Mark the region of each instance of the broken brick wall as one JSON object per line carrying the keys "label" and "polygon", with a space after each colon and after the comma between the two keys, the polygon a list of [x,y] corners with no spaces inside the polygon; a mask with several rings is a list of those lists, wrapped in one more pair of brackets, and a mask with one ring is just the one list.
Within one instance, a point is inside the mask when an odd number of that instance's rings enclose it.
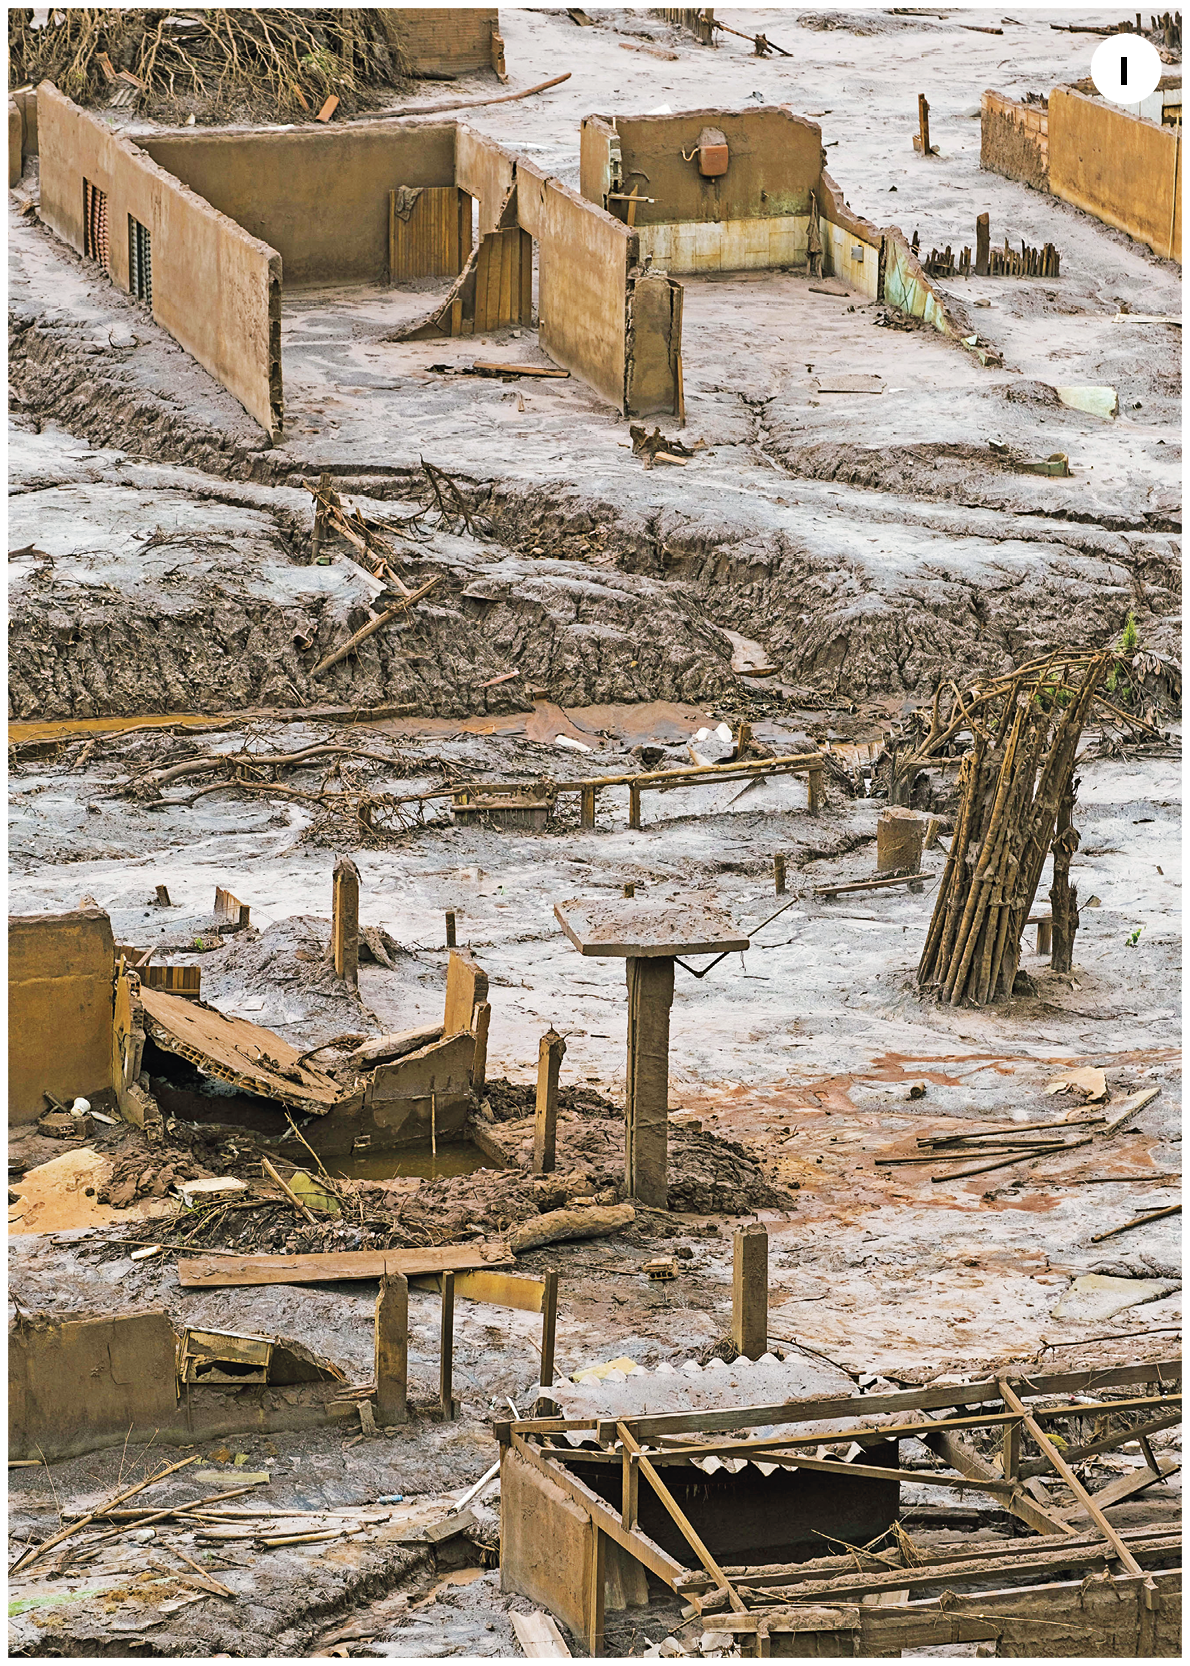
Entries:
{"label": "broken brick wall", "polygon": [[981,167],[1044,191],[1049,191],[1048,116],[1045,109],[1008,98],[988,89],[981,96]]}
{"label": "broken brick wall", "polygon": [[492,36],[498,29],[498,8],[475,7],[459,8],[421,6],[416,8],[395,9],[389,14],[395,24],[414,75],[452,77],[491,66]]}

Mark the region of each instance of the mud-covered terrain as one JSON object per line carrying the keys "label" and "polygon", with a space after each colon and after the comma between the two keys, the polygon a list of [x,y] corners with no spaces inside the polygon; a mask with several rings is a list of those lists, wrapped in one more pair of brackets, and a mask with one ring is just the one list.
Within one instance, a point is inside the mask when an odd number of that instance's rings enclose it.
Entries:
{"label": "mud-covered terrain", "polygon": [[[923,165],[904,137],[906,95],[885,62],[914,62],[905,29],[802,29],[795,59],[750,60],[726,44],[708,54],[660,24],[679,60],[641,70],[617,50],[642,32],[635,14],[604,13],[581,37],[564,14],[511,14],[507,47],[529,81],[582,50],[571,83],[537,102],[471,110],[467,119],[577,183],[578,118],[589,109],[706,98],[704,65],[712,61],[720,100],[778,99],[820,120],[830,166],[857,211],[941,243],[971,241],[974,212],[987,207],[994,231],[1062,247],[1061,278],[957,280],[943,287],[1004,360],[993,369],[927,328],[890,329],[885,306],[815,293],[794,273],[719,274],[685,279],[686,443],[706,442],[685,468],[644,468],[628,447],[627,426],[580,381],[499,383],[432,371],[472,361],[475,344],[389,342],[383,291],[302,293],[285,314],[286,426],[277,445],[137,306],[26,214],[12,223],[11,373],[16,402],[15,522],[56,530],[59,559],[21,564],[14,574],[11,715],[82,716],[332,700],[401,704],[450,715],[507,708],[518,683],[483,686],[511,670],[558,701],[722,697],[733,684],[719,626],[758,641],[787,683],[847,697],[924,694],[941,673],[1001,667],[1054,641],[1111,642],[1132,609],[1152,646],[1173,650],[1179,614],[1179,330],[1126,317],[1178,313],[1178,268],[1065,204],[978,169],[978,92],[1062,78],[1075,47],[1039,16],[1013,28],[1013,50],[930,17],[914,24],[948,79],[931,94],[942,155]],[[370,515],[395,521],[432,502],[421,458],[451,473],[476,517],[460,538],[424,520],[425,543],[401,545],[410,579],[441,581],[421,605],[315,681],[309,672],[366,610],[368,582],[340,551],[334,579],[309,566],[312,507],[301,483],[326,471]],[[1056,388],[1115,387],[1120,415],[1108,420],[1066,407]],[[484,338],[496,358],[543,364],[532,329]],[[823,370],[879,375],[878,394],[819,394]],[[1031,475],[1023,466],[1060,450],[1069,457],[1069,479]],[[103,566],[140,565],[140,582],[104,588]],[[53,438],[63,427],[95,453]],[[75,666],[101,656],[103,673]]]}
{"label": "mud-covered terrain", "polygon": [[[1050,27],[1068,13],[727,12],[720,16],[791,51],[765,59],[726,33],[710,51],[653,11],[500,10],[510,88],[572,74],[544,95],[463,115],[577,188],[579,121],[587,114],[782,103],[820,123],[828,167],[857,214],[960,250],[986,210],[993,240],[1059,246],[1061,279],[939,281],[993,363],[854,295],[818,294],[794,271],[684,278],[685,465],[643,464],[619,415],[580,382],[445,375],[479,356],[544,365],[534,329],[440,342],[394,342],[394,320],[433,298],[364,288],[287,295],[282,308],[286,422],[277,444],[137,305],[38,223],[35,165],[10,197],[10,912],[24,916],[102,907],[117,941],[201,970],[203,1001],[278,1033],[347,1083],[354,1040],[442,1023],[447,915],[490,981],[487,1075],[464,1145],[406,1152],[341,1178],[341,1213],[306,1221],[261,1175],[279,1144],[250,1128],[166,1117],[158,1140],[122,1123],[68,1141],[17,1129],[10,1144],[11,1317],[165,1311],[173,1323],[289,1339],[362,1385],[373,1373],[376,1283],[183,1289],[176,1262],[194,1249],[273,1253],[467,1242],[502,1257],[515,1230],[554,1210],[624,1210],[625,966],[576,953],[553,912],[567,898],[706,903],[751,939],[747,952],[678,967],[670,1030],[668,1211],[639,1208],[612,1231],[516,1252],[514,1272],[560,1276],[554,1397],[570,1417],[773,1402],[1006,1370],[1061,1370],[1173,1358],[1180,1350],[1179,1216],[1099,1237],[1180,1199],[1180,341],[1179,316],[1181,270],[1085,214],[979,168],[979,93],[1021,95],[1085,76],[1095,38]],[[510,1658],[521,1652],[510,1617],[535,1605],[500,1589],[498,1484],[435,1549],[423,1540],[498,1458],[492,1424],[539,1404],[541,1316],[460,1297],[455,1310],[454,1421],[439,1422],[440,1300],[420,1287],[409,1294],[410,1424],[215,1438],[142,1502],[174,1506],[250,1483],[239,1503],[331,1523],[333,1543],[205,1542],[182,1521],[54,1550],[13,1585],[9,1650],[19,1656]],[[941,824],[922,858],[923,887],[821,894],[872,877],[899,723],[946,678],[996,672],[1055,648],[1115,645],[1127,630],[1159,730],[1092,725],[1080,744],[1072,869],[1081,917],[1071,972],[1055,972],[1028,927],[1013,997],[977,1011],[923,999],[915,976],[957,809],[956,758],[915,782],[912,805]],[[626,785],[601,789],[593,829],[564,783],[683,765],[722,723],[764,757],[829,748],[820,814],[797,776],[648,792],[633,830]],[[11,1535],[29,1543],[183,1453],[155,1442],[10,1471]],[[1135,1117],[1068,1150],[970,1176],[919,1158],[924,1139],[1086,1117],[1072,1068],[1104,1072],[1102,1113],[1149,1093]],[[319,663],[394,598],[343,540],[314,545],[312,486],[323,476],[391,542],[400,579],[426,596],[319,675]],[[997,1497],[930,1483],[930,1452],[902,1441],[904,1531],[921,1547],[1014,1531]],[[769,1354],[750,1362],[730,1342],[734,1229],[759,1218],[769,1230]],[[483,781],[535,786],[550,812],[541,832],[454,819],[451,789]],[[564,1036],[556,1173],[530,1173],[538,1046],[548,1028]],[[359,867],[359,989],[335,980],[329,961],[332,868],[343,853]],[[658,1585],[651,1608],[608,1611],[607,1653],[632,1657],[691,1631]],[[178,1186],[228,1176],[250,1188],[245,1208],[182,1213]],[[1110,1512],[1119,1527],[1173,1516],[1178,1476]],[[1115,418],[1070,408],[1058,389],[1115,388]],[[251,907],[250,928],[226,933],[212,911],[217,886]],[[1106,1452],[1083,1472],[1096,1488],[1144,1460]],[[919,91],[930,97],[934,159],[912,153]],[[879,392],[828,394],[823,372],[879,377]],[[446,97],[492,96],[486,73],[451,83]],[[1154,1435],[1158,1456],[1180,1453],[1179,1431]],[[1028,470],[1060,451],[1067,477]],[[443,506],[424,464],[455,482]],[[672,1280],[642,1270],[672,1256]]]}

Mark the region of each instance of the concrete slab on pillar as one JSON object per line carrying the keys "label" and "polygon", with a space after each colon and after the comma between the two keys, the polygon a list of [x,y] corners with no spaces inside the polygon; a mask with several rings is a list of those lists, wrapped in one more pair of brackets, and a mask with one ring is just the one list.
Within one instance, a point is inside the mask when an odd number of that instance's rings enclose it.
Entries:
{"label": "concrete slab on pillar", "polygon": [[625,898],[610,900],[572,900],[557,904],[554,911],[558,922],[577,949],[585,956],[640,959],[688,954],[720,953],[747,950],[750,940],[741,934],[728,916],[717,908],[699,903],[652,903],[645,899]]}

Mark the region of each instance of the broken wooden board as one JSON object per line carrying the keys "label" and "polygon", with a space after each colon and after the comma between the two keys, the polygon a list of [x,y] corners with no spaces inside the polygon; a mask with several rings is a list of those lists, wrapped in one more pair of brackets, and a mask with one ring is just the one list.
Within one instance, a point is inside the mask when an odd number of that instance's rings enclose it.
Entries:
{"label": "broken wooden board", "polygon": [[301,1059],[302,1055],[280,1036],[240,1018],[227,1016],[204,1003],[142,986],[141,995],[147,1033],[158,1046],[189,1061],[205,1074],[228,1082],[242,1090],[314,1114],[323,1115],[350,1096],[334,1080]]}
{"label": "broken wooden board", "polygon": [[554,913],[561,927],[583,956],[637,958],[745,951],[751,943],[720,910],[700,904],[653,904],[626,898],[613,901],[576,899],[555,905]]}
{"label": "broken wooden board", "polygon": [[808,287],[810,292],[845,298],[850,293],[845,285],[834,279],[826,279],[810,283]]}
{"label": "broken wooden board", "polygon": [[553,1618],[541,1610],[529,1614],[511,1613],[510,1618],[517,1640],[524,1655],[529,1658],[570,1658],[571,1654]]}
{"label": "broken wooden board", "polygon": [[185,1288],[236,1287],[275,1284],[298,1284],[378,1279],[389,1274],[414,1275],[512,1265],[513,1259],[508,1253],[469,1246],[446,1245],[413,1250],[349,1251],[301,1255],[208,1255],[178,1262],[179,1283]]}

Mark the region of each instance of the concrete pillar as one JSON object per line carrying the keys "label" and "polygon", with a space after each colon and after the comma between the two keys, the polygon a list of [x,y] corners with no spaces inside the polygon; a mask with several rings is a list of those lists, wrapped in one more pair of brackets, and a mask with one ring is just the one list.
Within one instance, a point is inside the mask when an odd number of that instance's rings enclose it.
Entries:
{"label": "concrete pillar", "polygon": [[551,1028],[539,1043],[539,1057],[536,1095],[533,1173],[544,1174],[553,1172],[556,1166],[556,1134],[558,1083],[561,1062],[566,1052],[564,1039]]}
{"label": "concrete pillar", "polygon": [[923,822],[914,811],[892,806],[881,812],[877,826],[877,870],[881,874],[919,873],[923,838]]}
{"label": "concrete pillar", "polygon": [[402,1274],[390,1274],[381,1278],[374,1319],[374,1359],[376,1419],[383,1427],[404,1422],[408,1419],[407,1393],[408,1371],[408,1283]]}
{"label": "concrete pillar", "polygon": [[627,958],[626,967],[629,1000],[626,1111],[626,1177],[629,1196],[646,1205],[661,1209],[667,1208],[667,1138],[669,1025],[674,986],[674,958],[669,956]]}
{"label": "concrete pillar", "polygon": [[342,856],[336,859],[333,878],[332,954],[335,976],[355,988],[358,984],[359,904],[359,873],[350,857]]}
{"label": "concrete pillar", "polygon": [[733,1309],[732,1334],[735,1345],[741,1353],[754,1360],[767,1351],[768,1291],[768,1234],[762,1223],[751,1223],[735,1231],[733,1245]]}

